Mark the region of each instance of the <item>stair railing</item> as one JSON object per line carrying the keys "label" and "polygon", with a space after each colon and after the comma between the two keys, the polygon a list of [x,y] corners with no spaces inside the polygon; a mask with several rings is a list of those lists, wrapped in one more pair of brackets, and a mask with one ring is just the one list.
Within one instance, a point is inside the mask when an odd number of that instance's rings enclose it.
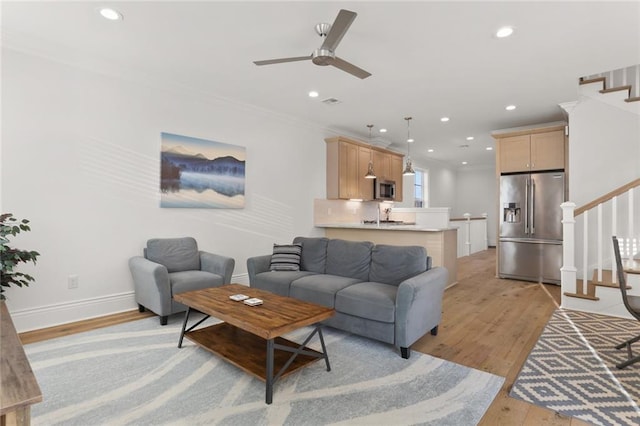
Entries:
{"label": "stair railing", "polygon": [[[640,225],[640,220],[635,212],[635,193],[640,185],[640,179],[637,179],[576,209],[574,202],[566,202],[561,205],[563,213],[563,265],[561,269],[561,284],[563,292],[566,296],[597,300],[595,293],[595,286],[589,282],[589,269],[593,269],[596,282],[603,283],[604,255],[604,249],[608,246],[609,259],[613,259],[613,248],[610,242],[613,235],[623,235],[634,236],[635,227]],[[581,250],[582,266],[582,278],[578,280],[578,269],[576,265],[576,229],[576,219],[582,215],[582,245]],[[612,262],[611,284],[616,284],[616,262]],[[589,239],[595,229],[595,250]],[[619,202],[626,202],[626,208],[623,212],[618,207]],[[590,222],[591,215],[595,215],[595,225]],[[604,224],[607,214],[610,219],[610,224]],[[593,255],[595,251],[595,261]]]}

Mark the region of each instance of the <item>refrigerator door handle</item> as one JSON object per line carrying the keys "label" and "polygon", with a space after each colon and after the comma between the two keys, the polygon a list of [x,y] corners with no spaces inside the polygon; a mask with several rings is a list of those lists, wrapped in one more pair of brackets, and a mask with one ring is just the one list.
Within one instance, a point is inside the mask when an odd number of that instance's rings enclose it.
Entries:
{"label": "refrigerator door handle", "polygon": [[532,177],[531,182],[531,214],[530,227],[531,231],[530,234],[533,235],[535,234],[535,185],[535,181]]}
{"label": "refrigerator door handle", "polygon": [[528,204],[529,196],[529,178],[527,178],[525,182],[525,194],[524,217],[524,223],[525,228],[524,230],[525,234],[529,234],[529,208]]}

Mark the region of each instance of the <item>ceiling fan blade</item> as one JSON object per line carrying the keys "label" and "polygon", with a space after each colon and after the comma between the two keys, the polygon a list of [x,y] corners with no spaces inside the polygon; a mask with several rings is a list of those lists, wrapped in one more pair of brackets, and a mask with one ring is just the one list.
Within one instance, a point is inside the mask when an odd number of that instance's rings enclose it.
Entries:
{"label": "ceiling fan blade", "polygon": [[336,57],[332,59],[331,65],[351,74],[361,79],[364,79],[372,75],[368,72],[348,62],[341,59],[341,58]]}
{"label": "ceiling fan blade", "polygon": [[311,60],[313,56],[309,55],[308,56],[294,57],[275,59],[268,60],[254,61],[254,64],[259,65],[257,66],[265,65],[281,63],[292,62],[298,61]]}
{"label": "ceiling fan blade", "polygon": [[336,48],[349,28],[356,17],[357,13],[343,9],[341,9],[323,43],[320,49],[327,49],[333,52]]}

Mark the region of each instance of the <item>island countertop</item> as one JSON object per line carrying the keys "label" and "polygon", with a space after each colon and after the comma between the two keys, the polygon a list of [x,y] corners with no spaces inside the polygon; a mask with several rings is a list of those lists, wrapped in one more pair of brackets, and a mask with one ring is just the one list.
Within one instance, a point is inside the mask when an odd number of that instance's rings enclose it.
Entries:
{"label": "island countertop", "polygon": [[324,224],[315,224],[314,226],[321,228],[333,228],[356,229],[373,230],[396,231],[407,231],[430,232],[439,232],[457,229],[456,227],[438,228],[431,228],[414,224],[400,224],[396,223],[392,224],[386,223],[380,223],[379,225],[375,223],[326,223]]}

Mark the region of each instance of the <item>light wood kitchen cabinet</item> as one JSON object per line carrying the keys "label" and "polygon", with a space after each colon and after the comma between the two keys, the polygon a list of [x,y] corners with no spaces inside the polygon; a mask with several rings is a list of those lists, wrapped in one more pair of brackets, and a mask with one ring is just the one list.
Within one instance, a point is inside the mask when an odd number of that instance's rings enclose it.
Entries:
{"label": "light wood kitchen cabinet", "polygon": [[391,174],[391,155],[383,152],[377,151],[373,151],[373,163],[375,174],[378,179],[387,180],[393,180]]}
{"label": "light wood kitchen cabinet", "polygon": [[403,155],[387,150],[371,146],[355,140],[343,137],[326,138],[327,148],[326,178],[327,182],[327,199],[351,199],[372,200],[374,196],[374,181],[370,179],[365,179],[370,159],[373,159],[375,175],[381,179],[392,180],[396,181],[396,195],[401,198],[396,201],[402,201],[402,167]]}
{"label": "light wood kitchen cabinet", "polygon": [[523,172],[565,169],[565,152],[566,148],[564,124],[557,124],[547,127],[524,129],[509,133],[494,133],[493,137],[497,140],[497,173]]}
{"label": "light wood kitchen cabinet", "polygon": [[401,202],[403,199],[403,171],[404,167],[403,162],[403,156],[395,155],[397,156],[391,156],[390,162],[391,166],[391,174],[392,180],[396,181],[396,202]]}
{"label": "light wood kitchen cabinet", "polygon": [[359,146],[358,170],[359,188],[360,199],[367,200],[373,199],[374,193],[374,179],[367,179],[363,176],[367,175],[369,162],[371,161],[372,155],[372,151],[370,148]]}

